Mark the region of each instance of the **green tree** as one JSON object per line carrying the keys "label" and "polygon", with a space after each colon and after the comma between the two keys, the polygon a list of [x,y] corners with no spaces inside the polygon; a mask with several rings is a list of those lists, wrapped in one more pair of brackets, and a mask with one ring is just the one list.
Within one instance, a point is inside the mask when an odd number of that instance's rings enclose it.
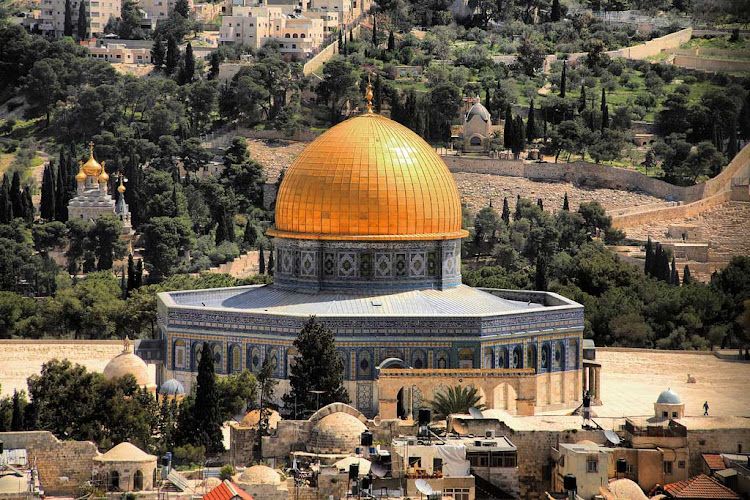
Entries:
{"label": "green tree", "polygon": [[152,63],[156,68],[160,70],[165,65],[166,55],[166,49],[163,41],[160,35],[157,34],[154,38],[151,50],[151,55]]}
{"label": "green tree", "polygon": [[[560,88],[560,98],[566,98],[566,80],[567,64],[567,60],[563,60],[563,66],[561,75]],[[582,90],[585,94],[585,92],[582,85]],[[554,1],[559,2],[559,0]]]}
{"label": "green tree", "polygon": [[229,420],[246,410],[246,408],[252,407],[258,396],[258,385],[256,377],[248,370],[241,371],[243,372],[231,374],[217,380],[216,386],[219,397],[219,406],[221,418],[224,421]]}
{"label": "green tree", "polygon": [[[559,22],[562,16],[561,9],[560,0],[553,0],[551,8],[550,19],[553,22]],[[565,95],[560,95],[563,97]]]}
{"label": "green tree", "polygon": [[395,49],[395,36],[393,30],[390,30],[387,45],[387,50],[392,53]]}
{"label": "green tree", "polygon": [[167,41],[167,47],[165,65],[165,70],[168,75],[172,75],[178,67],[180,58],[180,51],[178,46],[177,41],[174,36],[170,36]]}
{"label": "green tree", "polygon": [[206,150],[202,145],[199,138],[195,137],[191,137],[182,143],[182,146],[180,154],[184,168],[187,172],[196,173],[208,163],[211,159],[211,153]]}
{"label": "green tree", "polygon": [[472,385],[465,386],[459,385],[455,385],[447,388],[435,394],[434,400],[428,401],[433,412],[433,420],[442,420],[453,414],[467,414],[472,407],[481,410],[485,409],[485,405],[480,403],[481,397],[477,388]]}
{"label": "green tree", "polygon": [[180,85],[184,85],[191,82],[193,79],[195,71],[195,59],[193,53],[192,46],[190,42],[188,42],[183,56],[183,63],[180,69],[180,72],[178,76],[178,81]]}
{"label": "green tree", "polygon": [[356,81],[356,76],[354,72],[354,68],[345,58],[338,56],[333,56],[323,68],[323,79],[318,85],[316,91],[319,100],[329,106],[331,117],[330,119],[332,123],[337,123],[342,111],[349,101],[358,102],[361,98],[355,85]]}
{"label": "green tree", "polygon": [[194,236],[189,219],[182,217],[154,217],[149,223],[142,225],[142,231],[144,238],[144,254],[151,277],[157,281],[179,271],[187,252],[194,247]]}
{"label": "green tree", "polygon": [[25,391],[17,392],[19,391],[14,390],[12,401],[12,413],[10,431],[22,431],[27,430],[26,428],[24,415],[26,406],[28,403],[25,395]]}
{"label": "green tree", "polygon": [[174,12],[179,15],[188,20],[190,12],[188,0],[177,0],[174,7]]}
{"label": "green tree", "polygon": [[72,37],[73,35],[72,9],[70,0],[66,0],[65,3],[64,20],[64,24],[63,35],[67,37]]}
{"label": "green tree", "polygon": [[321,324],[312,316],[303,327],[293,344],[298,352],[298,356],[291,365],[289,377],[290,385],[290,391],[282,397],[287,407],[293,407],[295,403],[306,410],[317,410],[318,398],[315,394],[310,394],[312,390],[323,391],[319,396],[319,401],[321,406],[336,402],[349,403],[349,397],[343,385],[345,369],[344,361],[336,350],[333,332]]}
{"label": "green tree", "polygon": [[537,128],[535,124],[535,117],[534,102],[532,98],[529,106],[527,122],[526,127],[526,139],[530,142],[537,138],[538,136]]}
{"label": "green tree", "polygon": [[510,223],[510,211],[507,197],[504,197],[503,204],[501,219],[506,225],[507,227]]}
{"label": "green tree", "polygon": [[569,202],[567,192],[565,192],[564,198],[563,205],[562,209],[565,211],[569,211]]}
{"label": "green tree", "polygon": [[79,40],[84,40],[88,38],[87,34],[89,25],[86,12],[85,1],[81,1],[79,7],[79,11],[77,25],[77,34]]}
{"label": "green tree", "polygon": [[685,286],[690,285],[692,282],[692,278],[690,272],[689,266],[686,264],[684,267],[683,272],[682,285]]}
{"label": "green tree", "polygon": [[[63,98],[63,87],[60,78],[64,73],[61,60],[48,58],[36,62],[24,79],[24,92],[32,109],[46,117],[45,122],[47,128],[50,124],[50,115],[52,110],[58,99]],[[14,205],[14,213],[18,213],[16,210]]]}
{"label": "green tree", "polygon": [[517,62],[525,75],[530,76],[534,76],[537,71],[542,67],[546,54],[544,45],[535,38],[527,36],[523,36],[518,47],[518,53]]}
{"label": "green tree", "polygon": [[221,174],[221,181],[225,188],[234,190],[236,194],[237,205],[240,211],[246,213],[252,210],[252,208],[262,206],[263,189],[266,179],[263,167],[257,162],[251,159],[247,147],[247,141],[242,137],[235,137],[224,155],[224,168]]}
{"label": "green tree", "polygon": [[201,352],[196,383],[196,392],[194,409],[195,435],[197,442],[204,446],[209,453],[216,453],[224,451],[223,441],[221,429],[222,423],[219,405],[219,395],[217,389],[213,354],[209,342],[204,342]]}
{"label": "green tree", "polygon": [[50,161],[44,168],[42,183],[40,209],[41,218],[47,221],[51,221],[55,219],[55,209],[56,205],[55,196],[54,164]]}
{"label": "green tree", "polygon": [[209,80],[214,80],[218,78],[220,70],[221,57],[217,51],[213,51],[210,56],[210,61],[208,77]]}
{"label": "green tree", "polygon": [[122,231],[122,222],[114,215],[106,215],[97,218],[89,231],[88,237],[91,243],[90,244],[97,258],[97,270],[104,270],[111,269],[114,260],[118,260],[124,257],[127,251],[127,244],[120,238]]}

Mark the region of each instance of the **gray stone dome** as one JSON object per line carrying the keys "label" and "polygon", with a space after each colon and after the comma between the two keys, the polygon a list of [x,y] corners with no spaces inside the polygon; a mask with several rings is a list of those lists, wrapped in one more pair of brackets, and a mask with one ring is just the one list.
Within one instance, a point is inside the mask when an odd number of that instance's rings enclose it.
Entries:
{"label": "gray stone dome", "polygon": [[466,116],[467,123],[473,116],[478,115],[482,120],[486,122],[490,121],[491,117],[489,111],[481,103],[477,101],[469,110]]}
{"label": "gray stone dome", "polygon": [[343,412],[338,412],[327,415],[315,423],[310,433],[310,448],[313,453],[350,453],[354,451],[356,447],[360,446],[360,436],[367,428],[365,424],[354,416]]}
{"label": "gray stone dome", "polygon": [[659,396],[656,402],[658,404],[682,404],[680,397],[674,392],[670,389],[666,389],[668,390],[662,392]]}
{"label": "gray stone dome", "polygon": [[183,395],[185,394],[185,390],[183,386],[180,382],[173,378],[164,382],[160,388],[159,394],[163,396],[172,396]]}

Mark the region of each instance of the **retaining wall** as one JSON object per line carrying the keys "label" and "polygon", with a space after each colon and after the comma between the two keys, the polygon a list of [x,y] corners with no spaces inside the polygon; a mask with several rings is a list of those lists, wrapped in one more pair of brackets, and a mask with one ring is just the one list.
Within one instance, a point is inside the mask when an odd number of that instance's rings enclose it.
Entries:
{"label": "retaining wall", "polygon": [[[335,39],[333,42],[323,49],[316,55],[305,63],[303,67],[303,75],[308,76],[319,68],[334,55],[338,53],[338,39]],[[360,29],[360,25],[356,25],[352,30],[355,37],[359,38]]]}
{"label": "retaining wall", "polygon": [[676,54],[672,59],[672,64],[682,67],[710,72],[717,72],[721,71],[730,72],[750,72],[750,60],[728,59],[708,58]]}
{"label": "retaining wall", "polygon": [[[622,58],[636,60],[640,60],[655,56],[666,50],[679,48],[683,44],[690,40],[693,32],[693,28],[688,28],[657,38],[648,41],[644,43],[620,49],[605,52],[605,54],[612,58]],[[579,59],[587,55],[587,53],[578,53],[570,54],[568,58],[569,63],[575,65]]]}

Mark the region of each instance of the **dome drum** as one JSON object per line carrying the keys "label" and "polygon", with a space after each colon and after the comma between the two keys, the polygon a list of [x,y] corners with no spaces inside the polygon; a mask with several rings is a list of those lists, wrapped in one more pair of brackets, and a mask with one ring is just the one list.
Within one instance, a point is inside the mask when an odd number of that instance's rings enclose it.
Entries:
{"label": "dome drum", "polygon": [[441,289],[461,285],[460,240],[369,242],[311,240],[276,238],[274,286],[297,289],[320,290],[350,290],[365,287],[369,290],[405,290],[431,288]]}

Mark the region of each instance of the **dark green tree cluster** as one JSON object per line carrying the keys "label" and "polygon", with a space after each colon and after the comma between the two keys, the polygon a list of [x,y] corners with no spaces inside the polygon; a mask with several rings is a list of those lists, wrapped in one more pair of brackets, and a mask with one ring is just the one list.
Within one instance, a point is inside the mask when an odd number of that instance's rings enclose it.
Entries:
{"label": "dark green tree cluster", "polygon": [[[675,260],[671,250],[665,248],[659,243],[653,244],[649,236],[646,247],[644,271],[647,275],[657,279],[676,286],[680,286],[680,280],[678,272],[675,266]],[[688,282],[690,281],[688,271]]]}
{"label": "dark green tree cluster", "polygon": [[[321,407],[334,402],[349,403],[349,396],[343,385],[345,370],[344,361],[336,349],[333,331],[320,324],[313,315],[306,323],[293,343],[298,352],[298,356],[292,364],[289,376],[291,390],[283,398],[286,408],[291,409],[291,413],[307,410],[314,411],[318,409],[318,402]],[[310,392],[314,390],[323,392],[317,395]]]}
{"label": "dark green tree cluster", "polygon": [[2,183],[0,185],[0,224],[8,224],[16,218],[21,219],[27,223],[31,223],[34,220],[35,210],[32,200],[31,185],[22,186],[20,173],[16,170],[10,179],[7,173],[3,175]]}

